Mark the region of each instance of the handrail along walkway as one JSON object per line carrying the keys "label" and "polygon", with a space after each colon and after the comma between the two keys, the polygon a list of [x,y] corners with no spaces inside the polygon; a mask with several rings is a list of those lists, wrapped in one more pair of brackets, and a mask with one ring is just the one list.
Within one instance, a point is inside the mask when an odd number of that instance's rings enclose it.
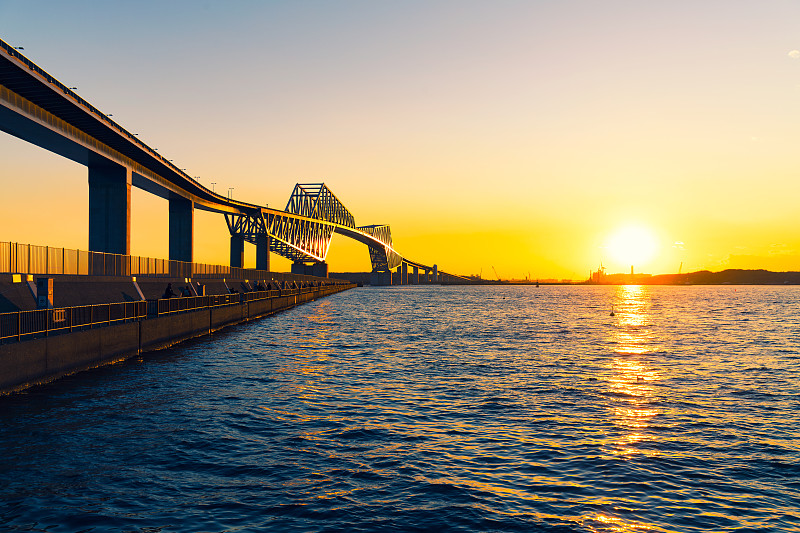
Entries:
{"label": "handrail along walkway", "polygon": [[0,313],[0,343],[15,342],[36,338],[125,322],[143,320],[159,316],[211,308],[234,305],[273,298],[311,293],[318,289],[338,285],[340,283],[328,283],[308,287],[229,294],[185,297],[129,302],[122,302],[60,308]]}

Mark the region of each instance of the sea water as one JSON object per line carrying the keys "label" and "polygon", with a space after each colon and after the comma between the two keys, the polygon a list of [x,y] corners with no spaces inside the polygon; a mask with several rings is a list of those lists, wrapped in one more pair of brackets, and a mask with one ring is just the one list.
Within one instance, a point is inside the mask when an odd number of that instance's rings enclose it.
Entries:
{"label": "sea water", "polygon": [[77,374],[0,400],[0,530],[61,532],[374,531],[800,531],[800,287],[504,286],[448,287],[358,288],[129,361]]}

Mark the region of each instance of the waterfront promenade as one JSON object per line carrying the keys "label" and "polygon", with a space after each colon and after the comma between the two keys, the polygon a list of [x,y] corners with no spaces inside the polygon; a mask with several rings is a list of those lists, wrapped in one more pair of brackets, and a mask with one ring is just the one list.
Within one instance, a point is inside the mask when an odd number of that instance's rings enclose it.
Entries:
{"label": "waterfront promenade", "polygon": [[236,324],[264,316],[354,287],[350,282],[328,278],[209,265],[0,242],[0,279],[0,394],[19,390],[82,370],[126,359],[144,352],[162,348]]}

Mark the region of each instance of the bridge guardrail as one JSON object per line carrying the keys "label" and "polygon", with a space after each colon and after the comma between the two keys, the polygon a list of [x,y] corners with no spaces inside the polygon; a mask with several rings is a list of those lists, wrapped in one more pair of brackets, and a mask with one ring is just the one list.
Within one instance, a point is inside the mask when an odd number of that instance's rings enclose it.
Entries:
{"label": "bridge guardrail", "polygon": [[55,332],[72,331],[91,328],[100,325],[106,325],[144,318],[147,316],[147,302],[138,301],[136,302],[123,302],[62,308],[0,313],[0,342],[5,342],[12,338],[19,341],[25,338],[34,338],[48,335]]}

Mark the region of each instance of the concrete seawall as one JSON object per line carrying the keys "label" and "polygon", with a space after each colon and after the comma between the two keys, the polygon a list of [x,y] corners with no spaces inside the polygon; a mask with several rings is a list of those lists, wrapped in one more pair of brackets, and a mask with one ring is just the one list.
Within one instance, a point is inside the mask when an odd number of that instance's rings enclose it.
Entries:
{"label": "concrete seawall", "polygon": [[205,335],[225,327],[264,316],[319,298],[349,289],[356,285],[350,284],[315,287],[307,292],[211,307],[207,307],[179,313],[169,314],[100,327],[0,345],[0,394],[6,394],[51,381],[68,374],[123,360],[144,352],[167,347],[194,337]]}

